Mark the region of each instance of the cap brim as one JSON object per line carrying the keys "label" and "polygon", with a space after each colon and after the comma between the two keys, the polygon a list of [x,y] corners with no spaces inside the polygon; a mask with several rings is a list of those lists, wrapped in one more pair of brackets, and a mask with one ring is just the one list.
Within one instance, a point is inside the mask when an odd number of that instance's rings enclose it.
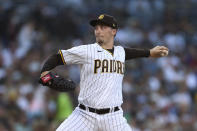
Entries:
{"label": "cap brim", "polygon": [[103,24],[108,26],[111,27],[112,27],[110,24],[102,20],[96,19],[97,20],[92,20],[90,21],[90,25],[94,27],[99,24]]}

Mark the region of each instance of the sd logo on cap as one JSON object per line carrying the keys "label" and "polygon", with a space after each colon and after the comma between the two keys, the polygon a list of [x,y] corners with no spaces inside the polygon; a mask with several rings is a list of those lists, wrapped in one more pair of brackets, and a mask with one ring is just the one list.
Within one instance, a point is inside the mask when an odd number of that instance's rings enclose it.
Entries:
{"label": "sd logo on cap", "polygon": [[100,15],[98,18],[99,19],[103,19],[104,17],[104,15]]}

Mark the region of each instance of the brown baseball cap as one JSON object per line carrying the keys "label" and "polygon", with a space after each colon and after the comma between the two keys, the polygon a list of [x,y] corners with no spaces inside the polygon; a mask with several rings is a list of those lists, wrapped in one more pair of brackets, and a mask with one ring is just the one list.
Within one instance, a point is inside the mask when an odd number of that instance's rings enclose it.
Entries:
{"label": "brown baseball cap", "polygon": [[118,27],[116,19],[112,16],[106,14],[102,14],[96,19],[94,19],[90,21],[90,25],[94,27],[99,24],[103,24],[113,28],[116,29],[118,29]]}

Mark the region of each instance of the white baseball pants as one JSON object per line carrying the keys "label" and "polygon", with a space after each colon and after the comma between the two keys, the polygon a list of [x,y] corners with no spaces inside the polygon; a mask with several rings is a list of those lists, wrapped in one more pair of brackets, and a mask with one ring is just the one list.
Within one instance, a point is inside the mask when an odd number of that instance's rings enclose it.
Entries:
{"label": "white baseball pants", "polygon": [[83,110],[78,107],[75,108],[75,109],[69,117],[61,123],[61,124],[57,129],[56,131],[132,131],[131,127],[129,125],[126,120],[123,116],[123,112],[121,108],[117,111],[116,112],[112,112],[105,114],[98,114],[90,112]]}

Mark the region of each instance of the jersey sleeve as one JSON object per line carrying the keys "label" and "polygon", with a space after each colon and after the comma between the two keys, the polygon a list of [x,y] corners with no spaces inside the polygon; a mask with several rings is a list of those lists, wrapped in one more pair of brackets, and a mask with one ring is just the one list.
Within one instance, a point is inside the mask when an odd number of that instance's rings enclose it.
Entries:
{"label": "jersey sleeve", "polygon": [[73,64],[85,64],[86,62],[87,47],[86,45],[82,45],[80,46],[72,47],[72,48],[65,50],[59,50],[59,53],[61,56],[63,63],[68,65]]}

